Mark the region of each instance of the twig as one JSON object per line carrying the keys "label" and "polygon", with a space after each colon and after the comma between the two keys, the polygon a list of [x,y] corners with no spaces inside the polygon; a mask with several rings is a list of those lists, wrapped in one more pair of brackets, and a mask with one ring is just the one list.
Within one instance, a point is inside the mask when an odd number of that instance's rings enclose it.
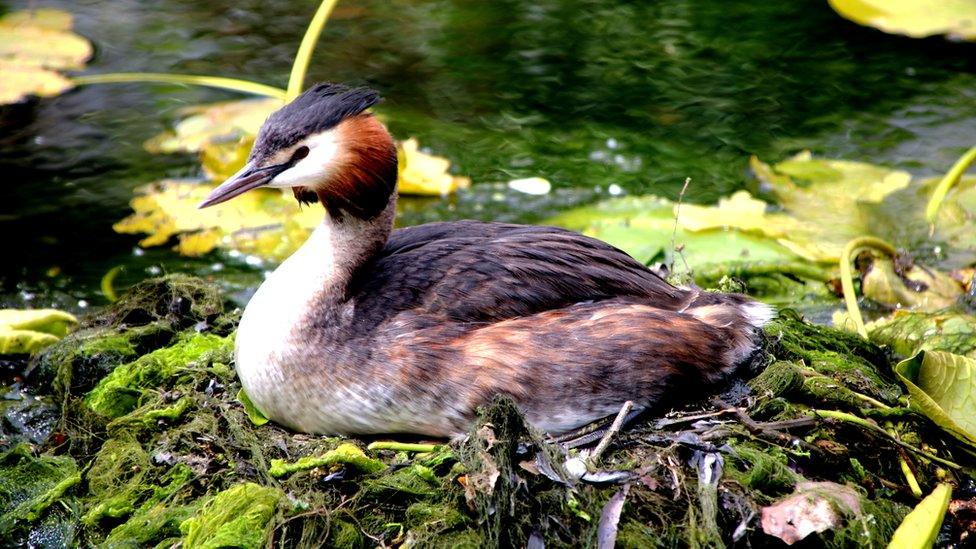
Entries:
{"label": "twig", "polygon": [[721,399],[717,397],[712,400],[716,405],[730,411],[746,428],[751,434],[774,440],[789,446],[795,445],[799,445],[807,450],[814,451],[820,451],[816,447],[802,440],[776,429],[770,428],[768,424],[759,423],[755,421],[750,417],[740,408],[730,406]]}
{"label": "twig", "polygon": [[683,253],[677,250],[676,241],[676,235],[679,223],[680,209],[687,189],[691,181],[691,177],[686,177],[685,181],[675,206],[674,217],[674,224],[671,243],[672,255],[671,265],[669,265],[669,269],[673,274],[674,270],[674,254],[679,254],[685,266],[686,274],[691,272]]}
{"label": "twig", "polygon": [[596,465],[600,457],[609,445],[614,435],[619,432],[627,417],[630,413],[634,405],[633,401],[628,400],[624,403],[613,422],[596,447],[586,461],[588,467]]}

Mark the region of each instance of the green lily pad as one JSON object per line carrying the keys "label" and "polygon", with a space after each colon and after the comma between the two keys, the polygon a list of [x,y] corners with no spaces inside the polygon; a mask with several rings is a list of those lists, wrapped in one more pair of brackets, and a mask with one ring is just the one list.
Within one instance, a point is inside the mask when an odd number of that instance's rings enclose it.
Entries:
{"label": "green lily pad", "polygon": [[917,38],[921,38],[940,34],[944,34],[953,39],[976,40],[976,4],[969,0],[828,0],[829,4],[843,17],[861,25],[870,26],[891,34],[899,34]]}
{"label": "green lily pad", "polygon": [[675,234],[675,203],[655,196],[615,198],[565,212],[544,222],[572,229],[607,242],[625,251],[639,260],[646,261],[659,257],[669,261],[673,259],[672,242],[681,249],[681,254],[690,267],[700,267],[708,264],[771,261],[787,261],[796,257],[785,248],[769,238],[725,229],[721,227],[705,231],[692,231],[687,228],[685,213],[692,205],[682,205],[679,211],[680,221]]}
{"label": "green lily pad", "polygon": [[963,356],[941,351],[922,351],[913,357],[898,363],[895,368],[896,373],[909,390],[912,405],[918,409],[944,430],[963,441],[976,447],[976,360]]}
{"label": "green lily pad", "polygon": [[925,549],[933,546],[945,516],[950,501],[951,491],[951,486],[947,484],[939,484],[930,495],[923,499],[905,518],[893,535],[887,549]]}
{"label": "green lily pad", "polygon": [[47,97],[57,95],[73,87],[72,81],[56,71],[68,69],[81,69],[93,53],[92,45],[84,38],[71,32],[72,19],[69,13],[60,10],[42,9],[43,10],[14,12],[0,18],[0,73],[4,74],[0,82],[0,104],[16,103],[32,95]]}

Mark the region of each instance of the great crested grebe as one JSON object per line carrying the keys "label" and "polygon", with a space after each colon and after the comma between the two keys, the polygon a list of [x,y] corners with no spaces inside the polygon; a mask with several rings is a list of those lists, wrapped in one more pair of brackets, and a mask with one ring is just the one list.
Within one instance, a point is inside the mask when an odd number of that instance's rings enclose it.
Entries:
{"label": "great crested grebe", "polygon": [[257,137],[245,167],[213,191],[200,207],[218,204],[257,187],[289,187],[300,202],[320,201],[326,209],[325,219],[302,246],[264,281],[245,309],[236,338],[236,370],[251,401],[269,418],[296,431],[335,434],[413,433],[447,438],[467,432],[478,408],[497,394],[511,395],[533,425],[551,433],[561,433],[617,412],[628,399],[640,409],[702,396],[704,389],[726,379],[756,352],[760,327],[773,316],[770,307],[740,295],[712,293],[672,286],[625,253],[601,241],[559,228],[469,221],[433,223],[394,231],[398,155],[388,130],[366,110],[380,99],[373,90],[320,83],[268,117]]}

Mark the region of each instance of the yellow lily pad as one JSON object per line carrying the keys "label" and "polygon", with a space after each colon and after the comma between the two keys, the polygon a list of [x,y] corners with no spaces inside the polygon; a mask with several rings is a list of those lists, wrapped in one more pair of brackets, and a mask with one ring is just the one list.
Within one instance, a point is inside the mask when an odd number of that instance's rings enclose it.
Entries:
{"label": "yellow lily pad", "polygon": [[948,35],[951,39],[976,40],[976,4],[970,0],[827,0],[832,8],[845,18],[861,25],[869,26],[893,34],[898,34],[919,38],[942,34]]}
{"label": "yellow lily pad", "polygon": [[54,343],[67,334],[69,328],[77,324],[77,319],[72,315],[62,311],[51,309],[21,310],[9,309],[2,309],[0,313],[0,355],[9,354],[21,354],[34,353],[45,347]]}
{"label": "yellow lily pad", "polygon": [[63,11],[47,9],[43,10],[15,12],[0,18],[0,73],[4,74],[0,82],[0,105],[20,101],[31,95],[48,97],[60,94],[73,86],[69,79],[59,74],[56,70],[81,69],[93,53],[92,45],[88,40],[70,31],[72,24],[71,14]]}
{"label": "yellow lily pad", "polygon": [[418,142],[415,138],[411,138],[398,144],[398,158],[399,174],[398,193],[409,195],[445,196],[470,185],[470,180],[464,177],[452,176],[448,171],[450,167],[450,161],[445,158],[425,153],[420,151]]}
{"label": "yellow lily pad", "polygon": [[976,446],[976,360],[944,351],[922,351],[913,357],[898,363],[895,368],[896,373],[909,390],[912,406],[918,409],[944,430],[963,441]]}
{"label": "yellow lily pad", "polygon": [[147,247],[162,245],[177,237],[179,241],[176,249],[187,255],[202,255],[216,248],[233,249],[270,259],[282,260],[300,246],[312,229],[321,222],[323,213],[317,208],[301,208],[291,196],[274,189],[257,189],[225,203],[201,210],[196,207],[215,188],[214,184],[188,181],[164,180],[139,190],[141,194],[130,202],[134,213],[112,226],[116,232],[128,234],[147,234],[139,245]]}
{"label": "yellow lily pad", "polygon": [[162,133],[148,140],[144,145],[148,151],[154,153],[199,152],[209,145],[231,142],[236,142],[242,138],[253,138],[269,115],[282,106],[281,100],[272,98],[259,98],[224,102],[188,107],[182,111],[183,118],[174,126],[173,130]]}

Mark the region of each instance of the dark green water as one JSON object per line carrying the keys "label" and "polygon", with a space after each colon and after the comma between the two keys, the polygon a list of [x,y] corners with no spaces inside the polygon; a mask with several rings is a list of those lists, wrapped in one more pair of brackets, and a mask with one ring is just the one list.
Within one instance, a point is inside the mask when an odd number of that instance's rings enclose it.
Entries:
{"label": "dark green water", "polygon": [[[746,160],[753,153],[772,161],[807,147],[818,154],[898,166],[924,176],[942,172],[976,139],[976,47],[937,39],[911,40],[861,28],[838,17],[823,0],[766,3],[725,0],[609,3],[599,1],[393,2],[342,1],[319,44],[309,78],[373,85],[388,97],[383,110],[396,137],[417,136],[423,145],[453,160],[455,172],[470,176],[476,187],[458,197],[407,201],[402,223],[470,217],[534,222],[564,208],[606,196],[612,184],[631,194],[653,192],[674,198],[686,177],[691,177],[690,200],[709,201],[747,185]],[[126,215],[133,188],[156,179],[197,175],[193,156],[150,156],[141,142],[168,127],[184,105],[238,97],[221,91],[154,85],[104,85],[81,88],[61,97],[0,109],[0,306],[57,306],[78,310],[80,301],[94,307],[104,302],[97,281],[113,266],[124,265],[118,286],[164,270],[213,274],[239,287],[257,284],[266,266],[252,267],[237,259],[218,255],[188,261],[163,248],[138,252],[135,237],[113,234],[110,224]],[[76,14],[76,29],[97,46],[88,72],[145,71],[194,73],[242,77],[283,86],[297,45],[317,2],[272,0],[37,1],[33,5],[62,7]],[[539,175],[552,181],[556,190],[542,198],[500,190],[488,183]],[[0,9],[22,9],[28,2],[0,2]]]}

